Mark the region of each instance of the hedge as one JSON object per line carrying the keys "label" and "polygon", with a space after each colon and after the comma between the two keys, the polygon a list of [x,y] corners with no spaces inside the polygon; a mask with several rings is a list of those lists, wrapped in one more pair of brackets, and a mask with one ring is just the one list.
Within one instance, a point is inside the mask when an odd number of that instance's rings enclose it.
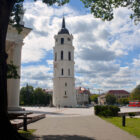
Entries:
{"label": "hedge", "polygon": [[118,112],[120,111],[120,108],[116,106],[111,105],[107,105],[103,106],[98,105],[94,107],[95,111],[95,114],[99,116],[109,117],[113,117],[118,116]]}

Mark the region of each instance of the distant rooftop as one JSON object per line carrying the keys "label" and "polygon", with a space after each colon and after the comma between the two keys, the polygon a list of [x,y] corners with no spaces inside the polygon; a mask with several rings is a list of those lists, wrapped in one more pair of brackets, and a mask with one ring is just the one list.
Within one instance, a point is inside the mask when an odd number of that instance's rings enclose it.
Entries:
{"label": "distant rooftop", "polygon": [[113,94],[129,94],[129,92],[124,90],[110,90],[106,93]]}

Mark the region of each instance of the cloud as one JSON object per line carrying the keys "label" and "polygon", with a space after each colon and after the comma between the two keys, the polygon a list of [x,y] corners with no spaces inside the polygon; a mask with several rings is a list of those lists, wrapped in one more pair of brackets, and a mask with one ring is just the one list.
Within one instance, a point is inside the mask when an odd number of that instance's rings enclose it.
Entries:
{"label": "cloud", "polygon": [[31,65],[29,66],[23,66],[21,72],[21,86],[25,86],[26,83],[27,85],[27,83],[31,85],[34,85],[36,87],[42,87],[44,88],[49,87],[49,89],[51,84],[52,86],[52,73],[49,71],[52,70],[48,67],[44,65],[40,65],[34,66],[36,65]]}
{"label": "cloud", "polygon": [[[115,14],[113,20],[109,22],[104,22],[99,19],[95,19],[92,14],[82,14],[72,8],[68,5],[59,8],[55,6],[53,7],[49,7],[40,1],[32,3],[26,2],[24,6],[27,9],[24,16],[25,26],[32,28],[32,32],[25,38],[22,53],[22,73],[21,86],[25,85],[25,83],[29,82],[35,86],[46,87],[52,88],[52,83],[53,73],[52,75],[53,67],[53,59],[52,52],[54,45],[54,35],[57,34],[61,27],[62,17],[64,11],[66,19],[66,26],[70,33],[72,33],[74,37],[73,44],[75,48],[75,66],[76,86],[85,86],[90,89],[99,88],[108,89],[121,88],[131,90],[139,80],[133,73],[137,73],[140,59],[133,56],[129,57],[128,66],[125,58],[125,66],[123,63],[123,58],[130,55],[131,51],[135,51],[136,48],[139,48],[140,40],[140,25],[137,26],[133,25],[133,21],[130,20],[129,15],[131,11],[125,8],[119,8],[114,10]],[[37,65],[33,65],[34,62]],[[135,68],[130,67],[134,66]],[[23,66],[26,64],[27,66]]]}
{"label": "cloud", "polygon": [[81,50],[80,52],[79,50],[79,55],[81,59],[85,60],[96,61],[110,61],[115,59],[115,57],[116,57],[114,52],[112,51],[110,51],[99,46],[95,44],[96,45],[94,45],[90,48],[86,48]]}

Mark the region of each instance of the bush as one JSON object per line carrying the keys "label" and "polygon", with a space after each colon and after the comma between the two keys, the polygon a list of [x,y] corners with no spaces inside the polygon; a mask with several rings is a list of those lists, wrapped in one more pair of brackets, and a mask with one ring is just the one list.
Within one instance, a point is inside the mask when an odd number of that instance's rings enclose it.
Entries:
{"label": "bush", "polygon": [[95,105],[95,114],[99,116],[109,117],[113,117],[118,116],[118,111],[119,113],[120,109],[119,107],[110,105],[102,106],[97,105],[96,107]]}
{"label": "bush", "polygon": [[132,112],[128,113],[129,117],[132,118],[135,116],[135,113],[130,113]]}

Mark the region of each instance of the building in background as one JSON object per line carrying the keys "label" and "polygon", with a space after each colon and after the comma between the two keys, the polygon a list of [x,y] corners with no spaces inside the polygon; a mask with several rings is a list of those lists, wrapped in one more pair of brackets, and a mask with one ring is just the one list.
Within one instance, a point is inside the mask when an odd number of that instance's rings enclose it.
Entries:
{"label": "building in background", "polygon": [[130,93],[124,90],[109,90],[109,91],[105,93],[100,95],[98,98],[98,104],[103,105],[107,104],[106,103],[106,96],[107,94],[114,95],[115,96],[117,100],[125,98],[128,98],[130,95]]}
{"label": "building in background", "polygon": [[105,99],[106,95],[107,94],[101,94],[98,98],[98,104],[101,105],[105,105],[106,103],[106,97]]}
{"label": "building in background", "polygon": [[124,90],[110,90],[106,93],[112,95],[114,95],[115,96],[117,100],[123,98],[128,98],[130,96],[129,92],[128,92]]}
{"label": "building in background", "polygon": [[53,90],[51,89],[44,89],[45,93],[51,95],[53,95]]}
{"label": "building in background", "polygon": [[89,99],[90,93],[89,89],[81,88],[83,87],[80,87],[76,88],[76,96],[77,104],[80,105],[84,105],[89,104]]}

